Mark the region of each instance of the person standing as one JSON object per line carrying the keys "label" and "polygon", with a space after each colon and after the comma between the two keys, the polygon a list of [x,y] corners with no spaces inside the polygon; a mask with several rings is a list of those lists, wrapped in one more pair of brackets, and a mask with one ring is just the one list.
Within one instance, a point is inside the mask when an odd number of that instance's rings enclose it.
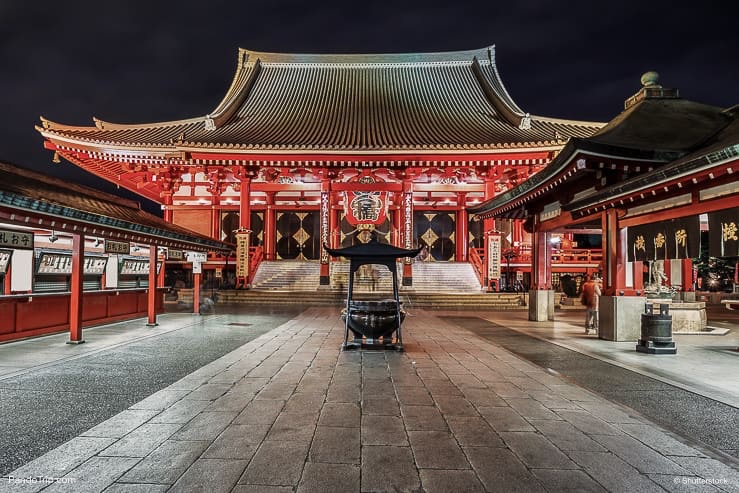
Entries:
{"label": "person standing", "polygon": [[581,299],[582,304],[586,307],[585,328],[585,333],[589,334],[591,329],[597,333],[598,329],[598,303],[601,292],[597,276],[593,275],[589,275],[587,280],[583,285]]}

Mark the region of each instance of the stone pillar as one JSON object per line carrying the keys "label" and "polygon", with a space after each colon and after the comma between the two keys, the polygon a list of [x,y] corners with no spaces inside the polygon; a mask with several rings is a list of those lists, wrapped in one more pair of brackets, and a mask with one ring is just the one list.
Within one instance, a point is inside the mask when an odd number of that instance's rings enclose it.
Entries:
{"label": "stone pillar", "polygon": [[613,341],[635,341],[639,339],[641,327],[641,315],[644,311],[646,298],[639,296],[610,296],[601,296],[599,300],[599,325],[598,338]]}

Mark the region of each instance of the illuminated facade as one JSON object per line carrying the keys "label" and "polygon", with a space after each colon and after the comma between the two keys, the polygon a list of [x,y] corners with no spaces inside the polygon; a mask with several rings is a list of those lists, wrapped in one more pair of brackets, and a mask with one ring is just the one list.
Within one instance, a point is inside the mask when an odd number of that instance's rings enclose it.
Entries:
{"label": "illuminated facade", "polygon": [[[219,240],[236,243],[236,230],[249,231],[248,244],[261,247],[266,260],[299,259],[321,261],[321,284],[328,284],[331,260],[322,245],[336,248],[353,244],[363,231],[375,230],[382,240],[404,248],[426,246],[433,261],[467,261],[470,248],[485,249],[484,232],[496,229],[491,220],[484,223],[471,221],[465,208],[490,199],[521,183],[547,165],[571,137],[586,138],[601,127],[600,123],[571,121],[530,115],[516,105],[503,85],[496,66],[494,47],[477,50],[442,53],[355,55],[307,55],[264,53],[240,49],[235,77],[220,105],[207,115],[176,121],[141,124],[116,124],[98,120],[90,127],[67,126],[43,119],[39,129],[49,150],[90,172],[163,205],[165,219]],[[504,248],[528,241],[519,223],[499,224]],[[404,283],[411,283],[411,267],[404,268]]]}

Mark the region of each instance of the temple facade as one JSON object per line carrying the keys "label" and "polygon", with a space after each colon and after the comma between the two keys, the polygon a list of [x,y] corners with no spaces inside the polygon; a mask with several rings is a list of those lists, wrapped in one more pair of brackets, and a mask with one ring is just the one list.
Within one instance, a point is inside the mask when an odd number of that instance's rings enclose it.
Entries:
{"label": "temple facade", "polygon": [[[119,125],[94,118],[94,126],[69,126],[43,119],[38,129],[55,158],[63,158],[115,184],[162,204],[165,220],[225,242],[247,244],[260,250],[266,260],[297,259],[321,262],[321,284],[329,284],[331,259],[323,245],[338,249],[361,241],[366,231],[375,231],[381,240],[403,248],[423,247],[432,261],[468,261],[473,250],[488,258],[486,232],[498,234],[501,249],[524,248],[531,240],[518,220],[471,220],[467,209],[516,187],[548,165],[570,138],[586,138],[602,127],[602,123],[574,121],[530,115],[518,106],[506,91],[496,66],[494,46],[478,50],[440,53],[349,55],[318,55],[263,53],[240,48],[234,78],[221,103],[209,114],[176,121]],[[403,272],[403,284],[412,284],[412,270],[409,262]],[[239,278],[250,275],[242,269]]]}

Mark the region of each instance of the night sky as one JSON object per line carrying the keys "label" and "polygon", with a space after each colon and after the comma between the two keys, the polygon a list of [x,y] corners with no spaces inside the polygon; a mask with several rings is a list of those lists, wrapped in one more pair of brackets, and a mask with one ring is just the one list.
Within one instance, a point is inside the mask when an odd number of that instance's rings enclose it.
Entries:
{"label": "night sky", "polygon": [[623,109],[623,101],[639,89],[639,78],[646,70],[656,70],[664,87],[678,88],[684,98],[724,107],[739,104],[739,2],[717,1],[531,1],[502,2],[486,1],[361,2],[225,1],[221,0],[164,2],[77,0],[54,2],[22,0],[1,0],[0,5],[0,106],[4,123],[0,137],[0,159],[114,192],[115,188],[68,163],[52,164],[52,153],[43,149],[41,136],[33,129],[41,115],[60,124],[91,125],[93,116],[117,123],[139,123],[188,118],[207,114],[219,103],[233,79],[238,47],[261,51],[304,53],[385,53],[466,50],[496,45],[497,65],[506,88],[520,107],[531,114],[582,120],[608,121]]}

